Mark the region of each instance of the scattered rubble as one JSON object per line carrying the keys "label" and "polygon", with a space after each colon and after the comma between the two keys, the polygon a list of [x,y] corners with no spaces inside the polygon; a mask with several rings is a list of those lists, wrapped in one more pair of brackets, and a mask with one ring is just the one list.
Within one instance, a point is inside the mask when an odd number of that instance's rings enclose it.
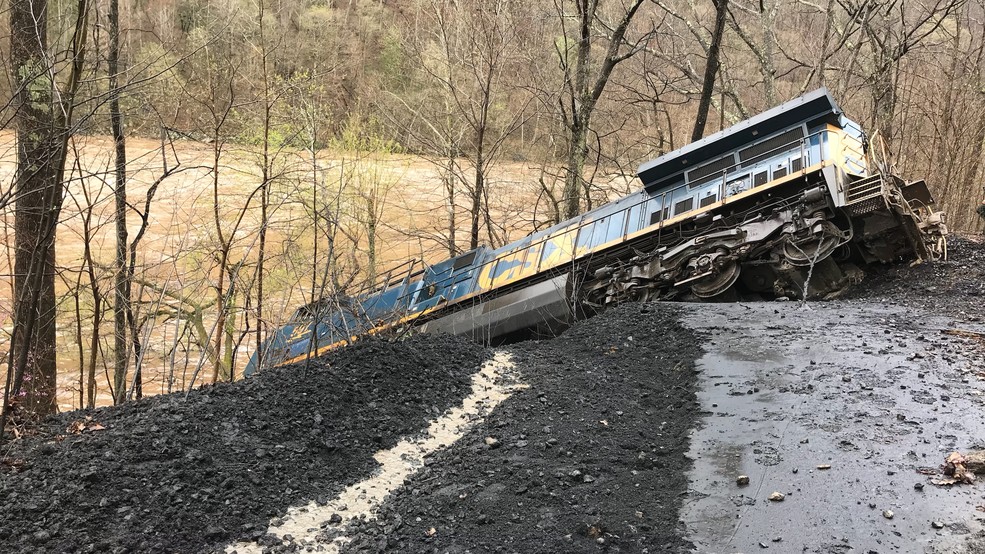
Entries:
{"label": "scattered rubble", "polygon": [[948,260],[916,264],[893,264],[882,266],[875,264],[867,266],[867,272],[862,282],[847,290],[840,298],[875,300],[883,303],[919,307],[929,313],[944,311],[954,315],[957,321],[977,323],[985,322],[982,306],[985,301],[985,237],[952,235],[948,239]]}

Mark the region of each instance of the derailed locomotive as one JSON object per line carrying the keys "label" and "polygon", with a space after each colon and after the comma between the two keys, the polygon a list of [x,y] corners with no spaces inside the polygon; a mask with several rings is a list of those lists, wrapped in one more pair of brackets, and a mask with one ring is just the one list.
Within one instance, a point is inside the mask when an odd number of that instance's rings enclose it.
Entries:
{"label": "derailed locomotive", "polygon": [[296,362],[346,344],[360,336],[411,327],[421,331],[463,334],[488,343],[533,330],[550,330],[621,301],[667,299],[717,299],[744,295],[802,297],[826,295],[861,277],[861,267],[874,262],[938,258],[946,254],[946,228],[924,181],[905,182],[891,170],[876,141],[867,138],[858,124],[845,117],[829,93],[822,88],[640,166],[642,190],[497,249],[480,248],[430,266],[413,260],[381,277],[376,285],[348,298],[324,298],[298,309],[289,322],[269,337],[247,365],[246,375],[260,368]]}

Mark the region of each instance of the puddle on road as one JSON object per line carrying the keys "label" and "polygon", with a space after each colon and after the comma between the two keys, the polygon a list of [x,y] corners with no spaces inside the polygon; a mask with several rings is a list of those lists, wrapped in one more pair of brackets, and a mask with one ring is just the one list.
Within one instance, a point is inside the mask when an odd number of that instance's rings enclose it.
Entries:
{"label": "puddle on road", "polygon": [[[983,521],[975,515],[976,494],[973,490],[937,488],[917,468],[935,465],[952,450],[971,447],[985,432],[981,418],[973,417],[980,405],[981,385],[970,381],[944,350],[915,341],[888,348],[884,308],[862,304],[847,312],[843,304],[829,303],[807,313],[787,307],[753,306],[753,310],[725,305],[689,306],[684,321],[692,328],[709,333],[705,354],[696,362],[699,373],[697,397],[704,412],[692,436],[688,455],[695,463],[688,473],[689,489],[681,513],[688,538],[699,552],[751,552],[767,548],[781,552],[890,551],[932,553],[979,552],[964,545],[968,538],[981,531]],[[785,333],[777,337],[766,333],[775,309],[783,310]],[[768,500],[772,490],[786,495],[782,504]],[[751,478],[748,486],[736,483],[739,474]],[[747,359],[760,352],[771,353],[757,360]],[[884,509],[895,513],[891,521],[883,516]]]}
{"label": "puddle on road", "polygon": [[[389,494],[403,485],[404,480],[423,466],[425,456],[451,445],[463,436],[473,426],[484,419],[492,410],[516,391],[528,386],[517,381],[510,353],[497,351],[472,378],[471,394],[460,405],[447,411],[429,425],[425,436],[402,440],[392,448],[377,452],[374,457],[380,466],[372,476],[347,488],[326,505],[320,506],[313,502],[303,506],[290,508],[281,525],[268,527],[268,532],[282,539],[289,535],[296,544],[315,543],[317,535],[340,534],[350,520],[364,516],[368,519],[375,519],[377,510]],[[228,546],[226,552],[259,554],[263,548],[257,544],[244,542]],[[349,539],[340,535],[332,543],[319,545],[327,552],[337,552]],[[336,513],[344,519],[338,524],[328,523]]]}

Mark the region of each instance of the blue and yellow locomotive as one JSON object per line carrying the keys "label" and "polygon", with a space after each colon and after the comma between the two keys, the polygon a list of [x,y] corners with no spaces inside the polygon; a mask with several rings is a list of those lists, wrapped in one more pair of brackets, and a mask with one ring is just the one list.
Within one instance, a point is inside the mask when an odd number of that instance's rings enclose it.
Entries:
{"label": "blue and yellow locomotive", "polygon": [[411,326],[426,332],[448,332],[490,342],[531,330],[564,326],[577,317],[626,300],[685,298],[711,299],[741,292],[765,297],[822,295],[840,289],[869,263],[911,257],[927,259],[943,255],[946,230],[924,181],[907,183],[892,173],[887,161],[879,155],[881,141],[868,139],[858,124],[845,117],[829,93],[822,88],[642,165],[637,172],[643,187],[639,191],[497,249],[480,248],[431,266],[412,262],[384,275],[377,286],[348,298],[326,298],[300,308],[287,324],[271,335],[249,362],[246,373],[315,356],[362,336]]}

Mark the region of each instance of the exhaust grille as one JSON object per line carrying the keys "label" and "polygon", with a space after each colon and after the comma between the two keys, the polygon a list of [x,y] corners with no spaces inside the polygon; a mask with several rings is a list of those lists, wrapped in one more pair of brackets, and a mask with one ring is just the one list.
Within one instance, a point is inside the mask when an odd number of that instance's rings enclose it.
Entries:
{"label": "exhaust grille", "polygon": [[883,185],[881,175],[876,175],[850,183],[847,192],[847,202],[849,205],[861,202],[876,197],[881,196]]}
{"label": "exhaust grille", "polygon": [[848,185],[847,194],[846,211],[852,216],[858,216],[874,212],[885,208],[886,204],[883,195],[883,183],[882,176],[877,174],[857,181],[852,182]]}

